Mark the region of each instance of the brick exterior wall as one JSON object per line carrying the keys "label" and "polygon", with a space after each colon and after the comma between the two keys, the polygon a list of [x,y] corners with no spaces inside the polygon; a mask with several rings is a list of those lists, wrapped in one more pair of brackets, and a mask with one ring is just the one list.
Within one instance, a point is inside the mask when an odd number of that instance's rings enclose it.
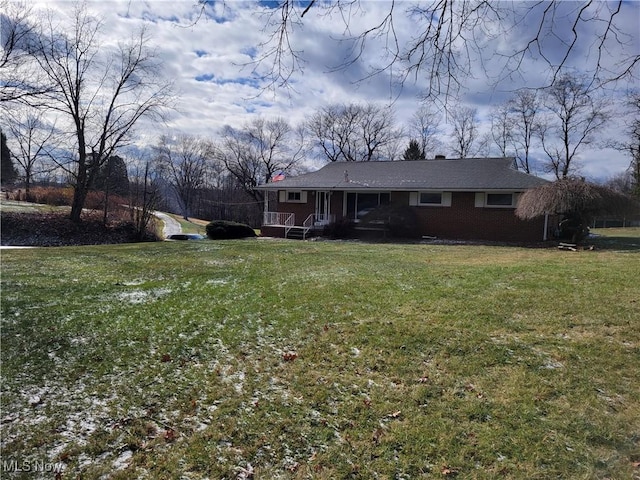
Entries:
{"label": "brick exterior wall", "polygon": [[[522,221],[515,216],[514,208],[497,208],[475,207],[475,192],[452,192],[451,207],[413,206],[420,221],[420,235],[445,239],[480,240],[515,242],[539,242],[543,240],[544,218],[527,221]],[[276,211],[294,213],[297,226],[301,225],[308,215],[315,212],[315,192],[309,190],[306,203],[278,203]],[[344,196],[342,192],[332,192],[330,203],[331,213],[338,219],[342,217]],[[409,206],[409,192],[391,192],[391,203],[404,206]],[[283,237],[284,228],[263,226],[261,231],[264,236]]]}

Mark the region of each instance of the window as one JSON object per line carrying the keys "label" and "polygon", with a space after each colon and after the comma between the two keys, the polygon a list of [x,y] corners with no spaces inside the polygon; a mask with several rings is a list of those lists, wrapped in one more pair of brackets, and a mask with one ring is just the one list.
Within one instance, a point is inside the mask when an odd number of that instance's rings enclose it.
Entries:
{"label": "window", "polygon": [[442,205],[442,193],[438,192],[420,192],[419,203],[421,205]]}
{"label": "window", "polygon": [[307,203],[307,192],[299,190],[280,190],[279,193],[279,203]]}
{"label": "window", "polygon": [[420,192],[409,192],[409,205],[412,206],[451,207],[452,194],[451,192],[433,191],[424,191]]}
{"label": "window", "polygon": [[513,194],[509,193],[486,193],[486,206],[509,207],[513,206]]}
{"label": "window", "polygon": [[390,192],[372,193],[364,193],[348,192],[346,195],[346,217],[357,221],[376,208],[381,205],[386,205],[390,204]]}
{"label": "window", "polygon": [[287,194],[287,201],[290,202],[300,202],[301,200],[301,192],[299,191],[288,191]]}
{"label": "window", "polygon": [[496,192],[476,192],[475,206],[479,208],[485,207],[488,208],[513,208],[517,205],[519,193],[517,192],[508,193]]}

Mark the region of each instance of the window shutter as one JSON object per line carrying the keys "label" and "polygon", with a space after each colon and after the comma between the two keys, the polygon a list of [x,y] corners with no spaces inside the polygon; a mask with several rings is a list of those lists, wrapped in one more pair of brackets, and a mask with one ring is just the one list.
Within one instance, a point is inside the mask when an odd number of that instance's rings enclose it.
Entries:
{"label": "window shutter", "polygon": [[443,192],[442,195],[442,206],[450,207],[451,205],[452,197],[452,193],[450,192]]}
{"label": "window shutter", "polygon": [[409,195],[409,205],[412,206],[417,206],[418,204],[418,200],[419,196],[418,192],[410,192]]}
{"label": "window shutter", "polygon": [[475,207],[484,207],[485,201],[485,193],[481,192],[476,192],[475,197]]}
{"label": "window shutter", "polygon": [[307,191],[302,191],[300,197],[300,202],[303,203],[307,203]]}
{"label": "window shutter", "polygon": [[281,190],[278,192],[279,196],[279,202],[281,203],[285,203],[287,200],[287,192],[283,190]]}

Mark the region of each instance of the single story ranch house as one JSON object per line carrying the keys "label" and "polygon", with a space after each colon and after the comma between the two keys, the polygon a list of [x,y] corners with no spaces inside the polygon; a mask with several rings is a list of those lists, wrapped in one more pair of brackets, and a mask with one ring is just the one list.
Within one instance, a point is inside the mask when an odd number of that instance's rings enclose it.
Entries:
{"label": "single story ranch house", "polygon": [[[267,183],[256,188],[265,191],[268,200],[268,192],[278,192],[265,205],[262,233],[266,236],[304,238],[308,235],[321,232],[324,227],[338,221],[352,221],[357,231],[375,230],[376,223],[367,221],[367,215],[386,206],[386,212],[409,212],[412,217],[411,230],[414,237],[426,236],[447,239],[485,240],[515,242],[536,242],[546,240],[550,229],[548,217],[523,222],[514,213],[520,193],[548,181],[518,170],[514,158],[482,158],[448,159],[440,157],[433,160],[369,162],[332,162],[314,172]],[[379,230],[384,230],[384,221],[379,221]]]}

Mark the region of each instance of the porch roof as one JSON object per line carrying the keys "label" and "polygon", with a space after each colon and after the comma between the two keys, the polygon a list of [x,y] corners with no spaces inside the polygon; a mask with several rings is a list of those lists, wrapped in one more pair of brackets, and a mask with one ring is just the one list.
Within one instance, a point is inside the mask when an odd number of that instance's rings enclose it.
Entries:
{"label": "porch roof", "polygon": [[332,162],[316,171],[259,186],[263,190],[299,190],[356,191],[361,190],[396,191],[439,190],[450,191],[525,190],[547,182],[547,180],[517,170],[514,158],[474,158],[470,159],[441,159],[417,161],[361,162]]}

